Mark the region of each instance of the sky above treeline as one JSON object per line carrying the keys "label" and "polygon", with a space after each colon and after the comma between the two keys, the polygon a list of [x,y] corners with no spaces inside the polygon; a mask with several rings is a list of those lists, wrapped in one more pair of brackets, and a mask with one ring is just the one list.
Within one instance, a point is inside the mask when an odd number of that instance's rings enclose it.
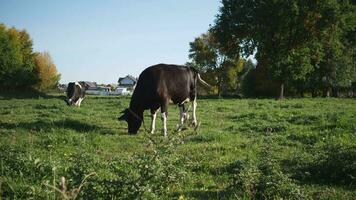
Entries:
{"label": "sky above treeline", "polygon": [[0,0],[0,22],[10,27],[27,30],[33,39],[34,51],[48,51],[61,74],[61,83],[80,80],[93,81],[100,83],[117,83],[118,78],[129,74],[137,77],[147,67],[159,63],[183,64],[188,61],[189,43],[201,34],[207,31],[210,24],[213,25],[220,6],[220,0],[105,0],[77,0],[73,1],[65,0],[50,1],[46,0]]}

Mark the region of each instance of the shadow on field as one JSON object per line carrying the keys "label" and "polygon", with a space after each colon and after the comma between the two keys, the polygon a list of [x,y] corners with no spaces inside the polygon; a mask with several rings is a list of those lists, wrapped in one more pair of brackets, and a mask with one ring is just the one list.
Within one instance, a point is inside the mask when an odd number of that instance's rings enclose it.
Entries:
{"label": "shadow on field", "polygon": [[11,129],[17,129],[15,128],[25,129],[29,131],[54,131],[60,129],[69,129],[78,132],[82,133],[95,131],[101,134],[113,134],[115,133],[110,130],[108,130],[99,126],[83,122],[76,120],[68,119],[64,119],[66,120],[54,121],[46,121],[42,120],[34,122],[30,122],[10,123],[4,123],[0,122],[0,128]]}
{"label": "shadow on field", "polygon": [[56,95],[47,94],[34,91],[2,91],[0,96],[0,100],[4,100],[19,99],[58,99],[63,100],[66,98],[64,94],[63,93],[59,93]]}
{"label": "shadow on field", "polygon": [[282,167],[288,171],[289,171],[293,178],[297,180],[301,183],[308,184],[314,184],[332,186],[336,186],[341,187],[345,189],[356,189],[356,181],[355,177],[356,171],[356,166],[355,162],[356,158],[356,148],[332,144],[333,145],[328,144],[326,147],[312,151],[314,155],[313,159],[307,159],[302,157],[302,156],[291,159],[284,160],[282,163]]}

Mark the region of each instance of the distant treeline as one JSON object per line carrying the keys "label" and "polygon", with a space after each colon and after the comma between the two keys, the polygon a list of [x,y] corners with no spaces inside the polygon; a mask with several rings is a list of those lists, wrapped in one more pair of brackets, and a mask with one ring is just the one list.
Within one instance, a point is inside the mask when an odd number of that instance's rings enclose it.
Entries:
{"label": "distant treeline", "polygon": [[[263,0],[259,1],[241,0],[223,0],[214,25],[210,27],[208,31],[190,43],[190,60],[188,64],[197,68],[203,73],[204,78],[215,87],[213,93],[221,95],[241,94],[245,96],[274,96],[282,100],[286,92],[288,96],[303,95],[307,93],[313,96],[338,96],[343,95],[351,96],[356,94],[356,76],[355,47],[356,35],[355,31],[356,21],[356,9],[354,1],[348,0],[330,0],[316,1],[294,0]],[[257,61],[257,66],[253,66],[252,62],[243,58],[254,54]]]}
{"label": "distant treeline", "polygon": [[39,53],[33,51],[33,45],[32,40],[29,35],[25,30],[18,30],[14,28],[7,28],[4,24],[0,24],[0,91],[29,90],[46,91],[55,88],[58,84],[60,77],[54,64],[48,52]]}

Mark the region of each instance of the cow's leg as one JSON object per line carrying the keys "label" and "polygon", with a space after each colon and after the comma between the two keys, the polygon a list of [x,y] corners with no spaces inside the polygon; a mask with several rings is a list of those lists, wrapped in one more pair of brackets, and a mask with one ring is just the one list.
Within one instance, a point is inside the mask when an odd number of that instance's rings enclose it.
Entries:
{"label": "cow's leg", "polygon": [[79,107],[79,104],[80,98],[73,104],[78,107]]}
{"label": "cow's leg", "polygon": [[193,118],[192,122],[194,126],[197,126],[196,111],[197,103],[195,98],[193,102],[192,100],[192,112]]}
{"label": "cow's leg", "polygon": [[180,104],[182,105],[179,105],[180,115],[180,124],[178,126],[178,131],[182,131],[181,130],[183,127],[184,123],[187,119],[187,115],[186,110],[184,104]]}
{"label": "cow's leg", "polygon": [[155,123],[157,112],[159,110],[155,110],[151,109],[151,134],[153,134],[155,130]]}
{"label": "cow's leg", "polygon": [[161,106],[161,118],[163,126],[163,127],[162,131],[165,137],[167,136],[167,113],[168,115],[167,111],[168,103],[163,103],[165,104]]}
{"label": "cow's leg", "polygon": [[78,107],[82,106],[81,105],[81,103],[84,98],[79,98],[78,103]]}

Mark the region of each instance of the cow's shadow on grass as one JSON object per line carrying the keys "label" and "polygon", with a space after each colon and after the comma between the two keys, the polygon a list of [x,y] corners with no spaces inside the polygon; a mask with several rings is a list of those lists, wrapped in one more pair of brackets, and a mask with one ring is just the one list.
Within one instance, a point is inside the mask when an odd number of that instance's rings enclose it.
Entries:
{"label": "cow's shadow on grass", "polygon": [[71,119],[64,119],[66,120],[50,121],[40,120],[33,122],[8,123],[6,123],[0,122],[0,128],[11,129],[24,129],[28,131],[41,132],[49,132],[58,131],[61,129],[68,130],[72,130],[80,133],[95,132],[102,134],[116,134],[111,130],[109,130],[106,128],[95,125],[80,121]]}

